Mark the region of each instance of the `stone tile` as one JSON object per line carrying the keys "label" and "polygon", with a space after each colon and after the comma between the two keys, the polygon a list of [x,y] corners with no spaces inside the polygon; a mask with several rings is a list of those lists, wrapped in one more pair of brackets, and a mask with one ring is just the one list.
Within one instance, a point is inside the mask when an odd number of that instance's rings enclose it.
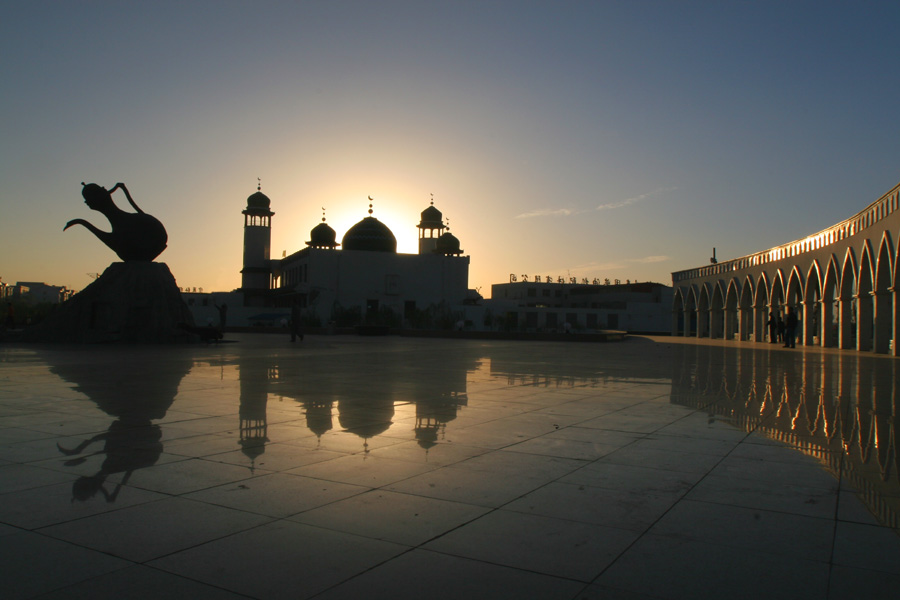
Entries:
{"label": "stone tile", "polygon": [[707,475],[686,495],[687,499],[742,507],[785,512],[819,518],[834,518],[837,498],[837,488],[836,481],[833,489],[825,489],[820,487],[812,488],[790,485],[775,485],[765,480],[755,479],[737,479],[732,477],[719,475]]}
{"label": "stone tile", "polygon": [[375,488],[385,486],[433,470],[438,467],[423,463],[419,464],[364,454],[355,454],[288,470],[286,473]]}
{"label": "stone tile", "polygon": [[641,532],[648,528],[677,501],[682,493],[652,493],[602,488],[591,486],[555,482],[546,485],[504,506],[507,510],[572,520]]}
{"label": "stone tile", "polygon": [[21,531],[2,536],[0,547],[0,583],[4,597],[11,600],[30,598],[127,567],[130,562],[39,534]]}
{"label": "stone tile", "polygon": [[262,516],[203,503],[176,498],[169,498],[44,528],[39,531],[45,535],[136,562],[143,562],[259,525],[271,520]]}
{"label": "stone tile", "polygon": [[687,540],[777,554],[803,557],[812,560],[827,562],[831,559],[833,530],[833,520],[762,510],[684,500],[675,505],[650,529],[650,533],[680,540]]}
{"label": "stone tile", "polygon": [[736,600],[774,597],[778,598],[819,600],[827,595],[828,563],[809,560],[799,557],[782,555],[648,534],[643,536],[606,571],[597,579],[596,584],[670,600],[719,599],[725,597]]}
{"label": "stone tile", "polygon": [[599,526],[572,520],[510,512],[501,509],[494,511],[448,533],[426,545],[425,549],[575,580],[590,582],[638,537],[637,533],[615,528]]}
{"label": "stone tile", "polygon": [[386,542],[322,529],[288,521],[278,521],[179,552],[151,562],[150,566],[254,598],[281,599],[309,598],[406,551],[406,547]]}
{"label": "stone tile", "polygon": [[838,522],[834,543],[834,563],[839,565],[889,573],[900,577],[900,545],[898,541],[900,532],[895,531],[885,527],[855,523]]}
{"label": "stone tile", "polygon": [[404,480],[386,487],[388,490],[434,498],[472,504],[485,507],[499,507],[547,484],[547,478],[528,475],[500,476],[490,471],[477,470],[453,465]]}
{"label": "stone tile", "polygon": [[158,600],[163,597],[169,600],[240,600],[246,597],[213,586],[207,585],[141,565],[134,565],[75,584],[41,596],[41,600],[112,600],[122,598],[130,600]]}
{"label": "stone tile", "polygon": [[829,581],[828,600],[842,600],[850,598],[857,598],[869,600],[894,600],[900,588],[900,576],[882,571],[874,571],[869,569],[848,567],[836,564],[832,566]]}
{"label": "stone tile", "polygon": [[381,490],[375,490],[292,516],[290,520],[371,538],[389,541],[411,546],[418,546],[486,513],[489,509],[459,502],[453,502]]}
{"label": "stone tile", "polygon": [[539,598],[543,600],[571,600],[584,585],[581,583],[521,570],[422,550],[413,550],[362,574],[318,596],[316,600],[356,600],[360,598],[371,598],[380,591],[385,591],[384,595],[393,598],[427,598],[431,600],[458,600],[462,598],[487,598],[501,600],[527,598]]}
{"label": "stone tile", "polygon": [[272,517],[281,518],[344,499],[364,492],[369,488],[303,476],[279,473],[262,475],[236,483],[232,483],[184,495],[185,498]]}
{"label": "stone tile", "polygon": [[70,482],[29,489],[16,493],[0,494],[0,521],[26,529],[34,529],[75,520],[94,515],[118,510],[122,508],[164,499],[165,495],[129,487],[122,487],[97,480],[80,478]]}

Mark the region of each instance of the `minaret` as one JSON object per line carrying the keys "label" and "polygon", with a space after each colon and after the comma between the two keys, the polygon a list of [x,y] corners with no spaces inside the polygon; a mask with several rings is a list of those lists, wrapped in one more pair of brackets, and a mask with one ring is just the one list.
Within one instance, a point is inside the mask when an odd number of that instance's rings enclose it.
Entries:
{"label": "minaret", "polygon": [[258,183],[257,192],[248,197],[247,206],[243,213],[245,217],[244,224],[244,241],[242,277],[241,288],[245,296],[245,305],[253,305],[261,303],[262,297],[269,288],[271,273],[269,262],[270,257],[271,219],[274,213],[270,210],[270,199],[261,192],[261,184]]}
{"label": "minaret", "polygon": [[435,250],[438,238],[439,238],[444,227],[442,213],[434,207],[433,196],[432,194],[431,205],[421,213],[421,220],[417,227],[420,231],[419,236],[419,254],[431,254]]}

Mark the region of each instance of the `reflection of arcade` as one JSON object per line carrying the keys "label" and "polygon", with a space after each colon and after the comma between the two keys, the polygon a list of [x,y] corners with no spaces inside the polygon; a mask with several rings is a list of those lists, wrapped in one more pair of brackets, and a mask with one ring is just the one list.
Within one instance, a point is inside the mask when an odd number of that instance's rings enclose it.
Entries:
{"label": "reflection of arcade", "polygon": [[708,410],[711,418],[725,418],[748,431],[756,430],[821,460],[835,473],[843,472],[882,523],[893,528],[900,526],[900,474],[897,467],[900,457],[896,439],[900,409],[897,398],[900,393],[900,367],[893,362],[857,355],[789,354],[771,362],[767,353],[691,345],[683,357],[684,363],[673,363],[672,401],[681,405]]}
{"label": "reflection of arcade", "polygon": [[[116,418],[105,432],[95,435],[70,449],[58,444],[59,451],[68,456],[82,455],[64,462],[65,466],[76,466],[87,462],[91,456],[104,455],[104,460],[98,471],[91,475],[82,476],[73,483],[73,499],[85,501],[100,492],[108,502],[113,502],[134,471],[155,464],[163,450],[160,427],[151,421],[163,418],[176,396],[179,384],[191,367],[191,359],[174,357],[163,359],[148,354],[147,360],[140,360],[142,349],[130,349],[123,354],[117,354],[113,362],[102,365],[72,362],[71,355],[47,353],[45,357],[52,372],[69,382],[75,384],[75,390],[86,395],[104,412]],[[104,485],[108,476],[119,473],[125,473],[113,491],[109,492]],[[89,447],[98,442],[103,442],[103,447],[88,454],[82,454]]]}

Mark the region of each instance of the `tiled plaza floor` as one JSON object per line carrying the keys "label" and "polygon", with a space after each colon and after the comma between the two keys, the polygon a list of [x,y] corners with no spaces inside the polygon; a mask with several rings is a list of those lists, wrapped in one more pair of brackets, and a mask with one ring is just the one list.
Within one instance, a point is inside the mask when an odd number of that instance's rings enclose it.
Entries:
{"label": "tiled plaza floor", "polygon": [[0,593],[5,598],[136,598],[499,599],[896,598],[900,587],[898,448],[900,360],[871,354],[664,338],[635,338],[609,344],[309,336],[295,345],[284,336],[231,334],[232,343],[209,346],[0,346]]}

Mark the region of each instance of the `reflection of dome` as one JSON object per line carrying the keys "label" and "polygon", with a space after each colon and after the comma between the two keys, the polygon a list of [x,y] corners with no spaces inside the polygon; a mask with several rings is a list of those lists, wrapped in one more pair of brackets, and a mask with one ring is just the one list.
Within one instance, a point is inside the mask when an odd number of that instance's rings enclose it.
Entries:
{"label": "reflection of dome", "polygon": [[448,232],[446,232],[438,238],[434,252],[438,254],[449,255],[451,254],[458,255],[462,253],[460,246],[460,241],[455,236]]}
{"label": "reflection of dome", "polygon": [[356,250],[390,252],[396,252],[397,241],[390,229],[375,218],[370,216],[363,219],[348,230],[343,237],[342,244],[344,250]]}
{"label": "reflection of dome", "polygon": [[306,245],[316,248],[333,248],[339,244],[336,241],[336,233],[330,226],[323,222],[319,224],[311,230],[310,235],[311,240]]}
{"label": "reflection of dome", "polygon": [[270,199],[259,190],[247,198],[247,209],[259,209],[268,210],[270,207]]}
{"label": "reflection of dome", "polygon": [[442,213],[432,205],[421,212],[421,220],[418,227],[422,229],[443,229],[443,220]]}

